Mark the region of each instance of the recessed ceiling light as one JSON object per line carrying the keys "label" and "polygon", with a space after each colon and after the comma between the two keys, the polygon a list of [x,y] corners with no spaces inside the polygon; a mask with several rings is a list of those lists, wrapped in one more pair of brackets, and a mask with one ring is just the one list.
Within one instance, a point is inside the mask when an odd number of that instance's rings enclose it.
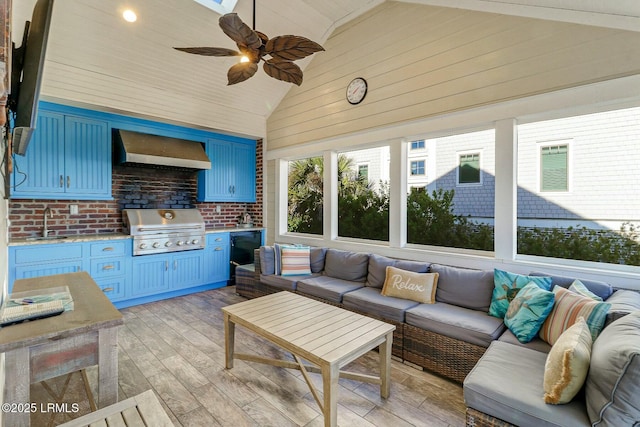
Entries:
{"label": "recessed ceiling light", "polygon": [[123,18],[128,22],[134,22],[137,20],[137,16],[135,12],[133,10],[129,9],[128,9],[123,12]]}

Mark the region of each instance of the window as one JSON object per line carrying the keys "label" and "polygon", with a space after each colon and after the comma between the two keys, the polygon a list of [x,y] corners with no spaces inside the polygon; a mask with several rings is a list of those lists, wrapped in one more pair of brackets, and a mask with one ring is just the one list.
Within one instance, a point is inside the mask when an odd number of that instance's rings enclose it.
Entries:
{"label": "window", "polygon": [[[389,168],[390,150],[388,146],[339,153],[338,158],[338,236],[381,241],[389,241]],[[367,180],[361,179],[363,171],[360,167],[366,165]]]}
{"label": "window", "polygon": [[323,233],[323,157],[314,157],[289,162],[288,173],[288,214],[287,231],[292,232],[305,233],[319,235]]}
{"label": "window", "polygon": [[194,0],[198,3],[222,15],[233,12],[237,2],[237,0]]}
{"label": "window", "polygon": [[411,150],[425,149],[425,141],[423,140],[419,140],[417,141],[412,141],[410,146]]}
{"label": "window", "polygon": [[621,109],[523,124],[518,126],[517,254],[625,265],[640,266],[640,187],[634,184],[640,181],[640,171],[637,167],[640,162],[640,108]]}
{"label": "window", "polygon": [[411,161],[411,167],[410,174],[413,176],[421,175],[425,175],[425,161],[423,160],[417,160],[415,161]]}
{"label": "window", "polygon": [[363,181],[368,182],[369,178],[369,165],[367,164],[359,164],[358,167],[358,179],[362,180]]}
{"label": "window", "polygon": [[459,154],[458,173],[458,184],[477,184],[481,183],[480,157],[480,153],[472,153],[468,154]]}
{"label": "window", "polygon": [[568,191],[568,145],[555,145],[553,146],[542,146],[540,152],[540,191]]}

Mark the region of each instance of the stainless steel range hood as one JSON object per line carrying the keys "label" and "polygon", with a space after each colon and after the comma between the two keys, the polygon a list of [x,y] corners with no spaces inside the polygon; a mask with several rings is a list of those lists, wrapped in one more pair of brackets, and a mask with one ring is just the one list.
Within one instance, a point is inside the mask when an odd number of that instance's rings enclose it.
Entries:
{"label": "stainless steel range hood", "polygon": [[199,169],[211,169],[211,163],[205,152],[201,143],[181,139],[141,133],[124,130],[114,130],[114,137],[119,153],[119,162],[166,166]]}

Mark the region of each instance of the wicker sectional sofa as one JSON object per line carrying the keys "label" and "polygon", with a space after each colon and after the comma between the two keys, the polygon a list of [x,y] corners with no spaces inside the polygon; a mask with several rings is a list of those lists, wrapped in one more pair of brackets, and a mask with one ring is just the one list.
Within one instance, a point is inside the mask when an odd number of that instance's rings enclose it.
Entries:
{"label": "wicker sectional sofa", "polygon": [[[273,246],[263,246],[255,251],[253,277],[240,274],[236,282],[236,291],[241,295],[251,298],[285,290],[293,292],[391,323],[395,325],[393,355],[397,358],[464,384],[465,399],[467,403],[467,426],[524,425],[590,425],[584,399],[579,400],[568,412],[565,405],[542,405],[547,411],[542,419],[537,418],[536,405],[529,405],[530,396],[524,393],[521,401],[506,384],[518,388],[542,379],[527,377],[544,371],[544,361],[550,346],[538,338],[527,344],[521,344],[500,319],[488,314],[494,286],[493,272],[390,258],[378,255],[346,251],[330,248],[310,248],[311,275],[285,276],[276,274],[276,254]],[[437,272],[439,276],[434,304],[424,304],[404,299],[388,297],[381,294],[387,265],[414,272]],[[640,310],[640,293],[626,290],[615,290],[607,283],[585,280],[581,280],[588,288],[611,304],[607,324],[635,310]],[[497,372],[491,380],[490,370],[502,363],[509,381],[505,384]],[[574,280],[567,277],[552,276],[554,284],[566,287]],[[509,404],[494,404],[502,392]],[[635,373],[638,385],[636,396],[640,393],[640,366]],[[559,422],[548,421],[557,416]],[[507,353],[512,360],[503,360]],[[469,375],[471,380],[468,385],[465,379]],[[640,354],[635,363],[640,365]],[[535,366],[523,364],[526,360]],[[515,381],[519,377],[523,382]]]}

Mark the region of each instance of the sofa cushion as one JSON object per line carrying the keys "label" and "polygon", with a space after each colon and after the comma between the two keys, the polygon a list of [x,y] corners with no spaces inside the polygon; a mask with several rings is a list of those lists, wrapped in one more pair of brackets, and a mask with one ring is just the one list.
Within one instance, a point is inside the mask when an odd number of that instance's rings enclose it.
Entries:
{"label": "sofa cushion", "polygon": [[334,249],[328,249],[325,256],[325,261],[324,274],[331,277],[347,281],[364,282],[367,276],[367,270],[369,255],[364,253],[359,253]]}
{"label": "sofa cushion", "polygon": [[405,311],[419,304],[415,301],[385,296],[381,295],[381,290],[373,287],[365,287],[343,295],[343,304],[345,308],[364,313],[370,314],[376,317],[387,319],[398,322],[405,322]]}
{"label": "sofa cushion", "polygon": [[260,282],[264,283],[271,286],[284,290],[295,291],[297,287],[297,282],[303,279],[307,279],[311,277],[318,276],[318,274],[307,275],[299,276],[284,276],[272,274],[270,275],[266,275],[262,274],[260,277]]}
{"label": "sofa cushion", "polygon": [[504,318],[510,302],[524,286],[531,282],[533,282],[542,289],[549,290],[551,285],[551,278],[547,277],[533,277],[505,271],[494,268],[494,287],[492,293],[491,302],[489,310],[489,314],[496,317]]}
{"label": "sofa cushion", "polygon": [[341,303],[344,294],[363,287],[363,283],[349,281],[329,276],[319,276],[307,278],[308,276],[298,281],[296,290],[297,292],[306,294],[321,298],[336,303]]}
{"label": "sofa cushion", "polygon": [[275,254],[273,246],[261,246],[259,249],[260,266],[261,274],[267,275],[271,275],[275,274]]}
{"label": "sofa cushion", "polygon": [[587,415],[584,400],[576,399],[565,405],[549,405],[543,402],[543,387],[544,367],[547,354],[499,341],[494,341],[465,379],[463,385],[464,400],[467,406],[517,426],[526,427],[556,426],[571,427],[589,427],[589,419]]}
{"label": "sofa cushion", "polygon": [[501,335],[505,328],[503,321],[486,313],[449,304],[436,302],[435,304],[421,304],[407,310],[405,323],[436,333],[483,347],[488,347],[490,343]]}
{"label": "sofa cushion", "polygon": [[539,288],[535,283],[531,282],[521,289],[516,296],[510,303],[504,319],[505,324],[521,342],[525,343],[531,341],[538,333],[543,323],[553,308],[554,302],[554,293]]}
{"label": "sofa cushion", "polygon": [[494,271],[468,269],[437,264],[431,264],[430,271],[439,273],[439,279],[436,294],[436,301],[456,305],[467,308],[481,311],[488,312],[494,285]]}
{"label": "sofa cushion", "polygon": [[382,288],[384,284],[386,276],[386,266],[393,266],[397,260],[376,254],[369,254],[366,286],[378,288]]}
{"label": "sofa cushion", "polygon": [[325,263],[326,248],[318,247],[310,247],[310,267],[312,273],[318,273],[323,271]]}
{"label": "sofa cushion", "polygon": [[580,390],[584,384],[589,368],[592,343],[591,333],[582,316],[577,322],[562,334],[549,353],[546,360],[543,384],[545,393],[544,398],[545,402],[551,404],[564,404],[570,402]]}
{"label": "sofa cushion", "polygon": [[596,301],[586,297],[579,295],[559,286],[555,286],[552,290],[555,295],[555,303],[551,312],[543,324],[540,330],[540,337],[553,346],[562,333],[576,322],[580,316],[584,318],[592,334],[594,341],[604,326],[606,314],[611,304]]}
{"label": "sofa cushion", "polygon": [[623,289],[618,289],[605,301],[611,305],[605,323],[607,325],[616,320],[630,313],[640,309],[640,292]]}
{"label": "sofa cushion", "polygon": [[386,279],[381,294],[387,296],[410,300],[418,302],[431,304],[435,302],[435,296],[438,279],[438,273],[417,273],[404,270],[387,265],[386,272]]}
{"label": "sofa cushion", "polygon": [[530,342],[526,343],[521,343],[512,332],[508,328],[500,336],[498,340],[504,342],[519,346],[537,351],[542,352],[546,354],[551,350],[551,345],[544,341],[538,336],[533,338]]}
{"label": "sofa cushion", "polygon": [[593,344],[590,368],[587,378],[585,391],[588,414],[594,427],[617,426],[640,426],[640,311],[636,311],[614,322],[606,328]]}
{"label": "sofa cushion", "polygon": [[[613,289],[611,285],[605,282],[585,279],[580,278],[579,280],[592,292],[605,300],[613,293]],[[557,285],[565,288],[569,288],[576,278],[567,276],[561,276],[553,275],[541,272],[531,272],[530,276],[547,276],[552,278],[552,287]]]}

